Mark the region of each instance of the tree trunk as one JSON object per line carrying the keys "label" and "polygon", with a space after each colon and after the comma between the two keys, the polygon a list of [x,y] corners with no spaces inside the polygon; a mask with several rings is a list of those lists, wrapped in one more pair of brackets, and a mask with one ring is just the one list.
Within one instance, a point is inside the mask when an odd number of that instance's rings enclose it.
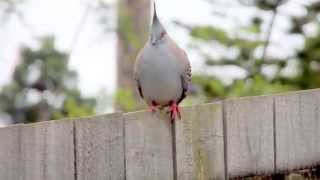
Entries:
{"label": "tree trunk", "polygon": [[[134,64],[137,54],[144,44],[147,39],[147,37],[150,21],[150,0],[118,0],[118,28],[117,35],[118,33],[117,62],[117,96],[126,96],[124,97],[117,97],[116,108],[126,111],[137,109],[140,103],[137,91],[136,90],[136,85],[133,78],[133,72]],[[129,104],[126,107],[126,103]]]}

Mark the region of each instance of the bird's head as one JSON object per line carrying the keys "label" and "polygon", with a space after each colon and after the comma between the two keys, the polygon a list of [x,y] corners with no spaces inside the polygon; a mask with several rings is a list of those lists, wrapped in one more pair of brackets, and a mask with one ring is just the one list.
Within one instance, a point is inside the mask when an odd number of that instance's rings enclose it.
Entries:
{"label": "bird's head", "polygon": [[153,4],[154,10],[152,23],[151,27],[150,38],[151,44],[154,46],[162,42],[160,41],[167,35],[166,31],[163,26],[159,20],[157,15],[155,1]]}

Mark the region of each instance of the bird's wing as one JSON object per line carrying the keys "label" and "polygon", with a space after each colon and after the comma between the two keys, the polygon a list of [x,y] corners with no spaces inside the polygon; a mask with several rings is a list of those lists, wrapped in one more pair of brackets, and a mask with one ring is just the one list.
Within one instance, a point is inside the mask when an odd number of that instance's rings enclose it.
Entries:
{"label": "bird's wing", "polygon": [[141,52],[143,51],[141,50],[138,55],[136,61],[134,69],[134,78],[136,82],[137,89],[141,98],[143,99],[144,97],[142,89],[139,78],[140,75],[139,70],[137,67],[138,62],[139,63],[138,61],[140,61],[142,57]]}
{"label": "bird's wing", "polygon": [[137,87],[139,94],[142,99],[144,98],[142,90],[140,83],[138,79],[134,79],[136,80]]}
{"label": "bird's wing", "polygon": [[191,68],[189,60],[187,55],[185,51],[181,50],[179,53],[179,58],[183,68],[182,69],[181,76],[180,74],[181,79],[182,91],[181,97],[179,99],[177,103],[179,104],[187,95],[188,89],[189,89],[189,85],[191,82]]}

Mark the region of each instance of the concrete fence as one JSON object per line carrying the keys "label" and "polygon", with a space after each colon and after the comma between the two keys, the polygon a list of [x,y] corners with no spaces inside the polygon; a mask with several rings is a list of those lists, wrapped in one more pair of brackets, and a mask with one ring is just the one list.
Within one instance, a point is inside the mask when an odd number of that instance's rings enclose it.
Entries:
{"label": "concrete fence", "polygon": [[62,120],[22,125],[16,125],[0,129],[0,179],[7,180],[167,180],[196,180],[226,179],[239,176],[271,174],[320,165],[320,90],[310,90],[284,94],[267,96],[232,99],[219,102],[183,108],[183,119],[172,125],[165,113],[136,112],[123,114],[120,113],[69,120]]}

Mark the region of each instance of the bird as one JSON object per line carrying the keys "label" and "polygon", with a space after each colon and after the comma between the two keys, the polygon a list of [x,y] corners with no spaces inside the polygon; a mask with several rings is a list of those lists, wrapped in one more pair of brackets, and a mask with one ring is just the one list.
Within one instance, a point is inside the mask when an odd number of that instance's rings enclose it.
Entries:
{"label": "bird", "polygon": [[153,16],[148,39],[144,46],[137,55],[134,67],[134,78],[136,82],[138,92],[140,96],[147,104],[151,112],[168,107],[170,115],[171,122],[175,121],[177,117],[181,120],[181,114],[179,105],[187,95],[191,80],[191,66],[187,54],[183,49],[179,47],[169,35],[157,16],[156,5],[153,1]]}

